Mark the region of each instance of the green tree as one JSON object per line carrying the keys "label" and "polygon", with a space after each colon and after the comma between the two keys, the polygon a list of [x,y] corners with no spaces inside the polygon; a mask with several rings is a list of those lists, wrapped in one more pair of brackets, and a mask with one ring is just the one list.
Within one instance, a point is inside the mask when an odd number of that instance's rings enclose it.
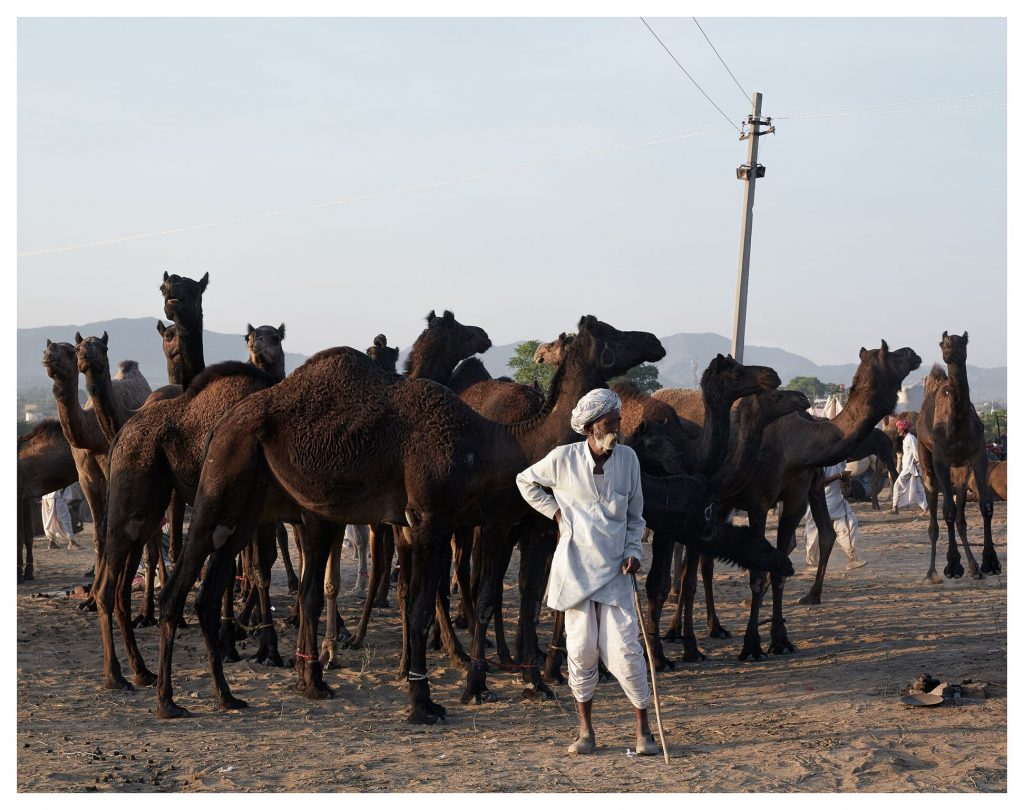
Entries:
{"label": "green tree", "polygon": [[648,363],[643,363],[630,369],[625,375],[615,378],[609,382],[609,387],[620,381],[629,380],[633,382],[645,393],[651,394],[663,387],[658,378],[658,368],[654,364]]}
{"label": "green tree", "polygon": [[997,440],[997,431],[1000,435],[1007,433],[1007,413],[1006,409],[998,409],[994,411],[988,410],[977,413],[984,426],[985,438],[986,442],[993,442]]}
{"label": "green tree", "polygon": [[813,376],[798,376],[791,379],[783,388],[790,390],[802,391],[812,402],[815,398],[840,393],[840,385],[833,383],[826,383]]}
{"label": "green tree", "polygon": [[508,362],[509,367],[513,370],[513,377],[517,382],[531,386],[535,381],[539,383],[543,391],[547,393],[555,370],[553,366],[534,362],[534,354],[540,344],[540,340],[529,340],[518,344],[513,355]]}

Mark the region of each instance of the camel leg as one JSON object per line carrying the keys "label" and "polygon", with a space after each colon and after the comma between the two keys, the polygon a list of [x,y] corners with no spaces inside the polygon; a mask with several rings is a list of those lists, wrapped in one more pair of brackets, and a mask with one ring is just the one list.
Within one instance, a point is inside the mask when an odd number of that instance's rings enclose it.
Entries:
{"label": "camel leg", "polygon": [[145,548],[145,562],[144,587],[140,612],[133,622],[133,627],[144,627],[155,626],[157,622],[155,615],[155,582],[157,566],[157,561],[160,557],[160,531],[158,526],[147,542]]}
{"label": "camel leg", "polygon": [[935,481],[943,496],[943,518],[946,524],[948,541],[946,554],[947,564],[944,569],[945,578],[959,578],[963,576],[964,571],[957,545],[955,524],[956,520],[956,506],[953,494],[950,471],[949,467],[941,462],[933,454],[932,461]]}
{"label": "camel leg", "polygon": [[454,533],[454,567],[459,589],[460,601],[459,611],[454,620],[454,625],[461,629],[471,628],[474,614],[473,601],[471,592],[472,586],[470,572],[470,561],[473,532],[472,527],[457,527]]}
{"label": "camel leg", "polygon": [[288,545],[288,534],[284,523],[278,523],[275,530],[276,540],[280,553],[281,558],[286,571],[289,593],[297,593],[298,587],[298,579],[291,560]]}
{"label": "camel leg", "polygon": [[[791,554],[796,542],[796,529],[807,510],[807,501],[806,492],[802,493],[798,491],[791,498],[784,498],[782,512],[779,519],[777,535],[777,547],[787,556]],[[773,598],[771,629],[771,640],[768,653],[775,654],[787,654],[795,652],[796,648],[789,639],[783,614],[783,596],[786,577],[773,573],[770,578]],[[828,558],[823,546],[820,550],[820,558]],[[834,527],[831,536],[834,545],[835,536]]]}
{"label": "camel leg", "polygon": [[376,590],[374,601],[374,607],[389,607],[388,595],[391,583],[390,574],[392,565],[395,555],[395,527],[385,524],[380,527],[383,553],[381,569],[383,573],[381,581]]}
{"label": "camel leg", "polygon": [[676,543],[671,533],[664,530],[653,532],[651,566],[645,581],[645,589],[647,598],[646,617],[648,635],[654,660],[650,663],[658,672],[674,668],[674,663],[666,657],[661,641],[660,626],[660,619],[669,586],[671,561]]}
{"label": "camel leg", "polygon": [[341,564],[342,544],[344,537],[344,526],[330,548],[327,564],[324,583],[324,594],[327,612],[325,635],[321,648],[319,661],[324,670],[332,668],[336,651],[336,644],[339,631],[338,620],[337,600],[341,579]]}
{"label": "camel leg", "polygon": [[[303,564],[303,529],[300,523],[292,524],[296,547],[296,552],[300,581],[302,576]],[[295,597],[291,609],[289,617],[285,620],[285,624],[296,629],[299,625],[300,607],[300,600],[297,589]]]}
{"label": "camel leg", "polygon": [[561,666],[564,660],[566,649],[565,645],[564,618],[564,612],[555,610],[552,633],[552,640],[549,645],[542,678],[548,683],[563,684],[567,682],[561,672]]}
{"label": "camel leg", "polygon": [[[80,478],[80,484],[87,502],[93,519],[94,579],[98,578],[102,564],[102,551],[106,512],[107,484],[99,475],[92,477]],[[79,605],[79,610],[96,610],[94,599],[91,595]]]}
{"label": "camel leg", "polygon": [[929,517],[928,533],[930,544],[930,564],[924,580],[933,584],[941,584],[943,580],[937,573],[936,566],[937,543],[939,535],[938,516],[938,486],[933,472],[932,457],[929,448],[923,443],[919,443],[919,461],[925,488]]}
{"label": "camel leg", "polygon": [[710,555],[701,555],[701,572],[703,585],[705,593],[708,634],[708,638],[730,638],[732,634],[722,626],[719,620],[715,606],[713,584],[715,561],[714,557]]}
{"label": "camel leg", "polygon": [[[760,645],[759,620],[760,609],[767,583],[767,575],[764,571],[749,570],[749,579],[751,594],[751,605],[742,648],[738,658],[744,661],[751,658],[758,660],[767,656]],[[767,511],[759,509],[748,509],[748,524],[753,528],[763,537],[767,519]]]}
{"label": "camel leg", "polygon": [[354,544],[357,561],[355,582],[349,591],[349,595],[360,597],[365,595],[368,589],[368,560],[369,530],[367,526],[357,526],[356,531],[357,538]]}
{"label": "camel leg", "polygon": [[402,618],[402,649],[399,665],[399,678],[406,678],[409,671],[409,630],[406,618],[409,609],[408,605],[409,591],[409,574],[412,565],[411,556],[411,547],[404,528],[395,527],[394,539],[399,569],[399,576],[396,585],[396,597],[399,614]]}
{"label": "camel leg", "polygon": [[553,698],[554,694],[541,678],[538,656],[537,625],[541,608],[541,601],[546,580],[545,572],[548,547],[553,543],[545,536],[549,531],[546,527],[539,531],[536,527],[520,540],[520,572],[521,594],[518,640],[518,664],[529,667],[521,670],[521,680],[526,686],[522,696],[529,700],[544,700]]}
{"label": "camel leg", "polygon": [[[237,564],[233,561],[230,581],[221,596],[221,607],[217,631],[218,635],[218,645],[222,654],[222,662],[231,663],[240,661],[241,657],[235,644],[237,636],[237,627],[234,615],[234,584],[237,580]],[[206,588],[206,580],[209,575],[209,568],[201,586]],[[198,597],[197,599],[197,613],[198,611]]]}
{"label": "camel leg", "polygon": [[[18,529],[18,583],[34,580],[33,539],[31,516],[31,499],[19,495],[17,507]],[[22,565],[22,555],[24,549],[24,569]]]}
{"label": "camel leg", "polygon": [[501,524],[489,524],[484,526],[486,534],[481,543],[478,593],[476,599],[476,624],[471,651],[472,660],[467,675],[467,683],[460,701],[465,704],[496,700],[496,696],[488,690],[486,680],[485,641],[487,628],[499,602],[499,594],[514,542],[511,533],[512,527]]}
{"label": "camel leg", "polygon": [[[123,676],[120,664],[114,646],[112,623],[116,600],[119,594],[119,587],[117,573],[126,569],[125,557],[130,557],[131,547],[119,546],[114,547],[110,544],[107,552],[108,558],[103,575],[95,580],[93,594],[96,600],[103,649],[104,665],[104,688],[129,690],[133,687]],[[125,625],[130,629],[130,622],[122,624],[119,620],[122,637],[125,637]]]}
{"label": "camel leg", "polygon": [[[807,493],[807,500],[819,537],[819,559],[814,582],[807,594],[798,600],[798,604],[820,604],[826,570],[837,537],[832,519],[829,513],[824,491],[823,476],[818,468],[813,474]],[[793,528],[793,543],[795,546],[795,524]],[[780,540],[782,525],[780,520]],[[797,516],[798,523],[802,516]]]}
{"label": "camel leg", "polygon": [[321,699],[333,697],[333,691],[323,682],[321,662],[317,654],[317,638],[319,621],[324,605],[324,587],[329,557],[335,545],[340,545],[343,538],[344,527],[324,520],[304,511],[303,516],[303,544],[299,596],[301,605],[296,654],[297,689],[308,699]]}
{"label": "camel leg", "polygon": [[[169,541],[168,554],[172,563],[176,563],[179,555],[183,538],[183,525],[186,501],[178,492],[174,491],[171,496],[167,512]],[[166,580],[162,576],[161,581],[161,588]]]}
{"label": "camel leg", "polygon": [[258,630],[259,645],[254,662],[276,667],[283,667],[284,663],[278,649],[278,639],[274,624],[270,593],[271,574],[277,551],[276,544],[282,524],[264,524],[259,527],[253,549],[253,562],[254,576],[260,604],[261,622]]}
{"label": "camel leg", "polygon": [[435,626],[439,635],[440,649],[444,650],[448,656],[450,663],[454,666],[465,667],[469,662],[469,658],[456,634],[451,620],[449,599],[445,591],[439,590],[436,600],[435,613]]}
{"label": "camel leg", "polygon": [[987,574],[1000,574],[1002,569],[992,541],[991,523],[993,514],[993,499],[991,490],[988,483],[988,458],[983,450],[971,460],[971,467],[974,473],[978,495],[979,508],[983,517],[984,537],[981,572]]}
{"label": "camel leg", "polygon": [[686,548],[677,544],[673,550],[671,569],[671,586],[666,601],[670,602],[678,600],[683,588],[683,582]]}
{"label": "camel leg", "polygon": [[[156,678],[147,668],[138,647],[131,618],[132,604],[131,596],[134,577],[144,550],[144,546],[137,544],[129,548],[126,561],[127,565],[119,571],[115,585],[114,601],[114,615],[124,641],[130,666],[133,672],[133,682],[137,685],[151,685]],[[113,579],[107,575],[106,566],[104,567],[103,579]]]}
{"label": "camel leg", "polygon": [[967,536],[966,511],[968,487],[967,482],[967,477],[965,474],[963,483],[954,491],[955,505],[955,523],[962,547],[968,563],[968,570],[973,578],[980,580],[983,576],[970,547]]}
{"label": "camel leg", "polygon": [[412,724],[433,724],[446,719],[446,710],[431,700],[427,673],[426,654],[428,626],[435,611],[436,597],[441,578],[451,569],[444,567],[449,560],[444,548],[449,547],[452,530],[451,521],[445,517],[422,512],[410,503],[406,510],[412,524],[408,531],[411,544],[411,569],[409,573],[407,605],[404,620],[408,627],[409,669],[407,674],[409,705],[408,722]]}
{"label": "camel leg", "polygon": [[361,647],[366,633],[378,591],[383,581],[387,580],[388,571],[384,559],[382,525],[372,525],[369,529],[370,567],[370,582],[365,594],[361,616],[355,632],[345,646],[355,648]]}
{"label": "camel leg", "polygon": [[706,658],[705,654],[698,647],[694,629],[693,614],[697,583],[698,565],[700,553],[691,547],[685,547],[682,583],[682,590],[679,601],[684,607],[682,641],[684,650],[682,660],[686,662],[695,662]]}

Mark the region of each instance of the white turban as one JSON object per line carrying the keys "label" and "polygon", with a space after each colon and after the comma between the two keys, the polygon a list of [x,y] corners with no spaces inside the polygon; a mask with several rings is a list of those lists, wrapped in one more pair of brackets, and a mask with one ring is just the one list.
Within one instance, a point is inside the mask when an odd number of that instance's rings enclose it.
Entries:
{"label": "white turban", "polygon": [[606,388],[599,388],[591,391],[582,397],[573,410],[571,417],[571,426],[574,431],[580,434],[586,434],[585,427],[613,410],[621,410],[621,400],[615,392]]}

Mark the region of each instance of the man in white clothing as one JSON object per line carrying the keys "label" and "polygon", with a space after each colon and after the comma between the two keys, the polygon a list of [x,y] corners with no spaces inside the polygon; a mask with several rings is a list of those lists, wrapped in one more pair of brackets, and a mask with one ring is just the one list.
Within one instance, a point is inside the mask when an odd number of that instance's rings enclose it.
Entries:
{"label": "man in white clothing", "polygon": [[598,679],[599,657],[618,681],[636,710],[636,753],[644,755],[659,753],[647,719],[650,694],[630,576],[639,570],[644,526],[639,462],[632,448],[618,445],[621,400],[609,389],[595,389],[580,399],[572,413],[571,426],[587,440],[555,448],[546,457],[517,475],[517,484],[525,500],[542,514],[559,522],[559,541],[551,566],[548,588],[548,607],[564,611],[569,684],[576,701],[580,724],[579,735],[567,751],[587,755],[595,750],[595,736],[591,718],[592,699]]}
{"label": "man in white clothing", "polygon": [[[823,469],[826,502],[836,535],[836,541],[848,556],[847,570],[852,570],[866,565],[866,561],[859,559],[856,552],[856,544],[859,534],[858,524],[856,516],[843,494],[841,482],[846,476],[845,461]],[[809,507],[804,519],[806,547],[805,552],[805,561],[807,566],[817,566],[819,555],[818,545],[819,534]]]}
{"label": "man in white clothing", "polygon": [[915,503],[922,511],[927,511],[927,499],[921,475],[916,437],[910,432],[908,422],[899,419],[896,424],[897,434],[903,440],[902,453],[902,463],[899,475],[893,486],[893,503],[890,514],[898,514],[900,506],[908,506]]}

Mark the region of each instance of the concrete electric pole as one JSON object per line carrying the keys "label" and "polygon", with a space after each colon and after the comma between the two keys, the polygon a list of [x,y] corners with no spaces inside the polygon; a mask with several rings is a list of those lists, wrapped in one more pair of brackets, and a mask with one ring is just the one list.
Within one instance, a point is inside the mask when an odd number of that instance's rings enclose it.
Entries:
{"label": "concrete electric pole", "polygon": [[[745,131],[739,138],[748,140],[748,150],[747,163],[737,169],[737,178],[746,182],[744,194],[744,213],[740,244],[738,277],[732,346],[732,355],[739,363],[743,360],[748,278],[752,235],[754,198],[756,179],[764,176],[765,168],[757,163],[759,136],[774,132],[774,128],[771,124],[771,117],[761,120],[762,94],[755,91],[753,98],[752,114],[746,119],[751,131]],[[761,125],[768,126],[765,130],[758,129]]]}

